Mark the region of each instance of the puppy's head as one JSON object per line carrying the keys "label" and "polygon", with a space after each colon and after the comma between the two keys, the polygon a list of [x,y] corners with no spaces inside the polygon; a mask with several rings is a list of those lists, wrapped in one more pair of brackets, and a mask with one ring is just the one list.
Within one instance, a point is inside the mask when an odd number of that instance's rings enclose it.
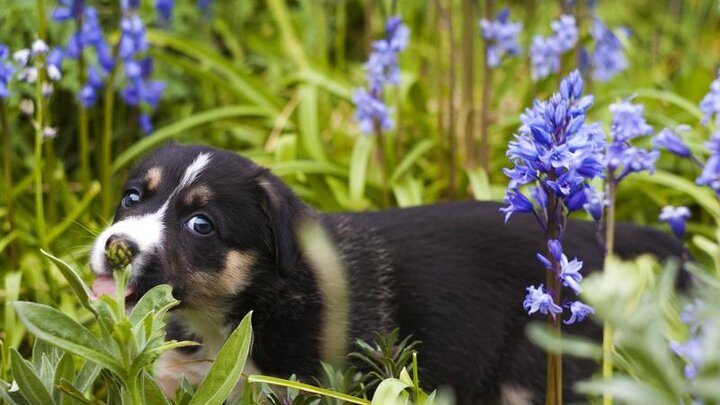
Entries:
{"label": "puppy's head", "polygon": [[171,284],[174,295],[184,307],[193,308],[220,305],[242,293],[256,278],[271,279],[291,272],[298,258],[298,251],[293,233],[295,224],[306,209],[284,184],[266,170],[233,153],[205,147],[171,145],[162,148],[143,160],[129,176],[115,214],[114,223],[97,238],[91,251],[91,266],[97,277],[94,287],[96,294],[110,294],[114,291],[110,250],[122,246],[132,267],[127,300],[132,303],[155,285]]}

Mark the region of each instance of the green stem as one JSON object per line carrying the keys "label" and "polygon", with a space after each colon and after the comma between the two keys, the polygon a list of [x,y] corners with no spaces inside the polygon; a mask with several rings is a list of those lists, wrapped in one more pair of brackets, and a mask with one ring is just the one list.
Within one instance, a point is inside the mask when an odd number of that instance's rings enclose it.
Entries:
{"label": "green stem", "polygon": [[[447,163],[448,161],[448,198],[452,200],[455,199],[457,187],[457,165],[456,163],[457,151],[456,122],[454,102],[455,98],[456,66],[456,43],[454,39],[454,31],[452,10],[445,9],[440,0],[436,0],[435,4],[438,15],[438,22],[439,28],[444,24],[447,34],[449,53],[448,57],[449,61],[447,76],[447,132],[446,136],[448,144]],[[442,133],[444,125],[442,114],[439,114],[438,121],[439,133]],[[436,47],[437,61],[442,61],[441,45]],[[440,73],[438,77],[442,74],[442,65],[438,63]],[[442,37],[438,36],[438,44]],[[441,83],[440,79],[437,83]]]}
{"label": "green stem", "polygon": [[[3,166],[5,190],[4,194],[7,196],[7,210],[9,229],[11,235],[16,229],[15,205],[12,191],[13,187],[12,166],[12,145],[10,137],[10,130],[6,114],[5,103],[0,100],[0,130],[2,131],[3,147]],[[18,263],[18,258],[17,241],[13,239],[8,247],[8,251],[11,271],[17,269]]]}
{"label": "green stem", "polygon": [[45,8],[44,4],[44,0],[36,0],[36,5],[38,16],[38,34],[39,38],[45,42],[47,42],[47,21]]}
{"label": "green stem", "polygon": [[[547,353],[547,374],[546,397],[546,405],[558,405],[563,403],[562,394],[562,354],[549,351]],[[550,191],[548,194],[548,219],[546,235],[546,240],[558,239],[559,233],[558,229],[559,225],[557,221],[558,217],[563,212],[557,213],[563,208],[554,192]],[[553,264],[554,271],[548,271],[546,275],[546,285],[552,296],[554,303],[561,306],[561,284],[559,280],[560,269],[560,265],[553,257],[548,248],[547,257]],[[547,319],[552,331],[560,338],[562,334],[561,327],[560,318],[549,313]]]}
{"label": "green stem", "polygon": [[46,228],[43,195],[43,160],[42,151],[43,139],[44,117],[44,105],[42,91],[42,85],[44,76],[42,73],[42,62],[37,62],[36,67],[38,70],[38,77],[36,81],[36,86],[35,131],[34,164],[35,205],[36,229],[39,244],[41,248],[48,250],[45,234]]}
{"label": "green stem", "polygon": [[[87,191],[90,185],[89,141],[89,118],[87,109],[81,104],[78,111],[78,136],[80,181],[84,191]],[[87,79],[85,58],[81,52],[78,59],[78,76],[81,86],[84,85]],[[77,29],[82,30],[82,16],[77,19]]]}
{"label": "green stem", "polygon": [[387,163],[385,147],[385,137],[378,121],[374,119],[374,129],[377,139],[376,159],[380,173],[381,187],[383,202],[383,207],[387,208],[390,204],[387,168]]}
{"label": "green stem", "polygon": [[[613,172],[609,170],[607,172],[607,187],[609,204],[605,221],[606,225],[606,231],[605,240],[606,244],[605,255],[605,266],[608,262],[607,258],[613,255],[614,249],[615,225],[616,184]],[[603,358],[602,369],[603,379],[607,381],[612,378],[613,372],[613,329],[611,324],[606,321],[603,325]],[[613,396],[608,393],[603,393],[603,405],[613,405]]]}
{"label": "green stem", "polygon": [[99,163],[102,189],[101,192],[101,213],[104,217],[108,217],[112,214],[113,200],[112,173],[112,149],[113,127],[114,93],[114,80],[117,69],[115,67],[110,73],[105,86],[104,97],[104,105],[103,130],[101,142],[101,159]]}

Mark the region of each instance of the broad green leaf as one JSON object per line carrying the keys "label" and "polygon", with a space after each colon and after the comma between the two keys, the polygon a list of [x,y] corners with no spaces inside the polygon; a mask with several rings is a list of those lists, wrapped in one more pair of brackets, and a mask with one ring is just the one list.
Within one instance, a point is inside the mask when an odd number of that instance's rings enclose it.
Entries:
{"label": "broad green leaf", "polygon": [[89,391],[93,385],[100,374],[102,368],[98,364],[88,360],[85,361],[85,362],[77,373],[73,381],[73,386],[77,388],[83,394]]}
{"label": "broad green leaf", "polygon": [[[57,387],[61,382],[63,380],[70,380],[74,377],[75,371],[75,365],[72,356],[69,352],[65,352],[57,364],[54,374],[53,382],[53,386]],[[73,402],[68,398],[62,396],[59,390],[54,389],[52,393],[55,402],[64,405],[69,405]]]}
{"label": "broad green leaf", "polygon": [[492,199],[492,194],[490,180],[488,176],[488,173],[481,168],[478,168],[474,170],[467,170],[466,173],[470,182],[472,189],[473,195],[476,200],[486,201]]}
{"label": "broad green leaf", "polygon": [[318,387],[303,383],[268,376],[256,375],[251,375],[247,378],[249,383],[256,383],[269,384],[289,388],[293,388],[302,391],[321,395],[327,397],[338,399],[349,403],[363,405],[370,405],[370,401],[360,398],[323,388]]}
{"label": "broad green leaf", "polygon": [[391,378],[383,381],[379,384],[373,396],[371,405],[396,405],[407,404],[409,401],[409,397],[406,390],[412,387],[412,385],[395,378]]}
{"label": "broad green leaf", "polygon": [[375,142],[373,137],[361,135],[356,140],[351,159],[349,177],[349,185],[351,208],[360,209],[364,208],[363,198],[365,193],[366,180],[368,171],[368,164]]}
{"label": "broad green leaf", "polygon": [[44,340],[81,357],[95,362],[118,374],[122,374],[121,364],[113,357],[109,353],[90,331],[63,313],[53,308],[40,304],[29,302],[16,301],[12,303],[17,312],[19,317],[31,333]]}
{"label": "broad green leaf", "polygon": [[190,403],[192,405],[220,405],[228,396],[241,377],[250,348],[252,339],[252,328],[251,324],[252,312],[249,312],[244,318],[222,347],[207,374]]}
{"label": "broad green leaf", "polygon": [[54,403],[52,397],[38,375],[35,372],[28,362],[22,358],[16,350],[12,348],[11,353],[11,367],[13,375],[22,395],[32,404],[37,405],[46,405]]}
{"label": "broad green leaf", "polygon": [[165,308],[176,305],[179,303],[172,295],[172,289],[170,285],[162,284],[154,287],[142,296],[131,312],[130,316],[130,320],[134,326],[135,325],[152,311],[156,311]]}
{"label": "broad green leaf", "polygon": [[41,249],[41,253],[56,263],[59,269],[78,298],[82,306],[97,315],[97,310],[90,304],[90,290],[75,270],[68,263],[57,257]]}
{"label": "broad green leaf", "polygon": [[424,139],[415,145],[404,157],[397,166],[390,177],[389,184],[394,185],[419,159],[435,145],[435,141],[427,139]]}
{"label": "broad green leaf", "polygon": [[144,404],[161,405],[170,405],[170,401],[166,397],[160,388],[151,376],[147,373],[143,372],[142,377],[144,388]]}
{"label": "broad green leaf", "polygon": [[124,167],[134,159],[159,144],[185,132],[192,128],[214,122],[219,120],[237,117],[259,116],[272,117],[272,111],[266,108],[255,106],[240,105],[238,106],[230,106],[217,108],[199,113],[186,117],[164,127],[160,128],[148,136],[143,138],[128,148],[115,159],[112,165],[112,171],[115,173]]}
{"label": "broad green leaf", "polygon": [[319,128],[318,99],[318,91],[316,87],[309,85],[303,85],[299,91],[301,99],[297,111],[298,115],[297,119],[300,136],[300,140],[305,150],[314,160],[321,161],[327,161],[328,157],[325,148],[324,143],[321,138],[321,132]]}
{"label": "broad green leaf", "polygon": [[597,381],[577,383],[574,388],[579,392],[585,394],[598,395],[605,393],[611,394],[616,399],[626,404],[641,405],[674,404],[680,403],[680,398],[676,398],[668,397],[653,387],[642,382],[625,377],[615,377],[608,381]]}
{"label": "broad green leaf", "polygon": [[593,341],[584,337],[565,334],[560,338],[544,323],[533,322],[528,325],[526,329],[526,334],[531,341],[546,350],[571,355],[576,357],[594,359],[599,360],[602,356],[602,351],[599,345]]}

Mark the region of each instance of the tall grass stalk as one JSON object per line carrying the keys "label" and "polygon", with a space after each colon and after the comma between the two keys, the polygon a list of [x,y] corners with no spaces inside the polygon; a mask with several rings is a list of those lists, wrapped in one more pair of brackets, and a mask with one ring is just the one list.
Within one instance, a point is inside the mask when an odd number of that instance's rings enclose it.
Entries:
{"label": "tall grass stalk", "polygon": [[[4,176],[3,180],[5,187],[4,194],[6,197],[7,211],[7,215],[9,227],[9,234],[13,234],[16,229],[16,216],[13,193],[13,189],[14,181],[12,175],[12,167],[13,163],[12,154],[12,143],[10,137],[10,130],[7,118],[6,107],[4,102],[0,101],[0,131],[3,141],[3,170]],[[11,270],[17,269],[18,263],[18,246],[16,240],[11,240],[8,249],[8,254]]]}
{"label": "tall grass stalk", "polygon": [[[487,49],[489,45],[487,41],[483,41],[484,45],[483,47],[484,55],[483,59],[482,96],[481,101],[480,126],[479,165],[486,173],[489,173],[490,152],[489,139],[489,105],[493,94],[492,87],[492,77],[493,71],[490,67],[487,58]],[[485,18],[492,21],[494,13],[494,7],[493,0],[485,0]]]}
{"label": "tall grass stalk", "polygon": [[43,196],[43,139],[43,132],[45,119],[44,114],[44,106],[42,89],[45,77],[42,65],[45,62],[39,61],[35,63],[38,70],[38,76],[35,85],[36,100],[34,128],[35,132],[34,159],[34,181],[36,232],[39,246],[44,249],[48,249],[46,238],[46,226]]}
{"label": "tall grass stalk", "polygon": [[[117,66],[109,72],[105,85],[103,110],[104,108],[103,125],[99,166],[100,170],[100,178],[102,187],[101,192],[101,212],[104,217],[111,215],[113,204],[112,169],[112,151],[113,129],[114,122],[113,118],[115,97],[114,90],[114,83],[117,72]],[[116,59],[118,53],[116,45],[113,53]]]}
{"label": "tall grass stalk", "polygon": [[462,104],[461,111],[463,115],[464,133],[464,145],[466,157],[465,168],[472,170],[477,166],[475,147],[474,120],[475,110],[474,90],[475,90],[474,80],[475,60],[475,37],[477,34],[477,22],[476,20],[477,0],[466,0],[462,2],[461,14],[462,12],[462,58],[463,62],[462,81]]}
{"label": "tall grass stalk", "polygon": [[[87,109],[79,102],[78,109],[78,131],[79,163],[79,179],[82,185],[83,190],[87,191],[90,185],[89,141],[89,118]],[[86,63],[82,52],[78,58],[78,77],[81,87],[87,79],[86,70]],[[77,28],[79,32],[82,28],[82,15],[77,19]]]}

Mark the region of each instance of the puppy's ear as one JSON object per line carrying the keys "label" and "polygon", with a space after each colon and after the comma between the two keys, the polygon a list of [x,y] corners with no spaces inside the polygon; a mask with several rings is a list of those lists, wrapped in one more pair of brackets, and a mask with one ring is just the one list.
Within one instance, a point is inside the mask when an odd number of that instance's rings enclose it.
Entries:
{"label": "puppy's ear", "polygon": [[271,236],[277,269],[282,276],[287,276],[295,267],[300,256],[300,252],[296,236],[297,227],[305,216],[310,214],[310,209],[304,205],[282,181],[270,173],[267,169],[264,169],[258,177],[259,184],[264,194],[263,208],[266,212],[270,221]]}

